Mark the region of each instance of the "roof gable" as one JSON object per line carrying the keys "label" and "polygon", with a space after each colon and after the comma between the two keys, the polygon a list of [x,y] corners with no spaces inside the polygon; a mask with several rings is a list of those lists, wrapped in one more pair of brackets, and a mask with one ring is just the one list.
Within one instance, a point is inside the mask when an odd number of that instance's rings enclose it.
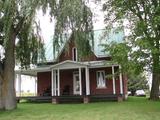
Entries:
{"label": "roof gable", "polygon": [[[60,62],[67,60],[73,60],[73,50],[71,49],[76,48],[77,48],[75,42],[74,38],[72,37],[70,37],[70,38],[66,43],[60,53],[57,58],[57,61]],[[94,53],[93,51],[90,56],[78,58],[78,61],[92,61],[97,59],[97,58]]]}
{"label": "roof gable", "polygon": [[72,69],[79,68],[86,67],[89,65],[87,63],[75,62],[76,61],[67,60],[66,61],[59,63],[50,67],[52,69]]}

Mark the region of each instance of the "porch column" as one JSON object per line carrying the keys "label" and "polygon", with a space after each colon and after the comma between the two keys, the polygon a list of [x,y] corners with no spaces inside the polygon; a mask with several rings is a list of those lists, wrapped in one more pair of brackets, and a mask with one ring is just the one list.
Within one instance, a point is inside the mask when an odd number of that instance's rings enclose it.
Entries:
{"label": "porch column", "polygon": [[112,64],[112,74],[113,86],[113,94],[116,94],[115,83],[115,75],[113,74],[115,74],[114,70],[114,66]]}
{"label": "porch column", "polygon": [[15,72],[14,81],[14,87],[16,91],[17,89],[16,90],[17,87],[17,74]]}
{"label": "porch column", "polygon": [[89,68],[87,66],[85,69],[86,82],[86,95],[90,95],[90,86],[89,73]]}
{"label": "porch column", "polygon": [[58,87],[57,85],[58,89],[58,96],[60,96],[60,71],[61,70],[57,69],[57,80],[58,78],[57,83]]}
{"label": "porch column", "polygon": [[51,95],[54,96],[54,72],[52,68],[51,73]]}
{"label": "porch column", "polygon": [[123,88],[122,77],[121,66],[119,64],[120,76],[119,74],[120,84],[120,94],[123,94]]}
{"label": "porch column", "polygon": [[37,77],[33,77],[35,78],[35,96],[37,96]]}
{"label": "porch column", "polygon": [[80,91],[80,95],[82,95],[82,86],[81,73],[81,68],[79,68],[79,79]]}
{"label": "porch column", "polygon": [[54,88],[54,96],[57,96],[57,71],[55,69],[54,74],[54,80],[53,84]]}
{"label": "porch column", "polygon": [[52,97],[52,103],[54,104],[58,104],[58,98],[56,97],[55,96],[59,95],[60,91],[59,93],[59,88],[57,93],[57,89],[58,85],[56,85],[60,83],[58,83],[59,75],[59,70],[58,69],[56,70],[57,69],[52,69],[52,96],[53,96],[55,97]]}
{"label": "porch column", "polygon": [[20,98],[21,94],[21,83],[22,79],[21,78],[21,73],[19,73],[18,76],[18,95]]}

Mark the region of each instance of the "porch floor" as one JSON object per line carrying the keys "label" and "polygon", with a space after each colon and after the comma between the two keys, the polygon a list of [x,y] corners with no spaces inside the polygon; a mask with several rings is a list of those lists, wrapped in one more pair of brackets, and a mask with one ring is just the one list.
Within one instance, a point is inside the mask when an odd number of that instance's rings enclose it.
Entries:
{"label": "porch floor", "polygon": [[17,101],[18,102],[22,100],[27,100],[29,102],[45,102],[43,103],[48,102],[52,102],[52,96],[25,96],[21,97],[16,97]]}
{"label": "porch floor", "polygon": [[83,103],[85,102],[85,98],[87,98],[88,102],[97,102],[112,101],[121,101],[123,100],[123,96],[121,95],[114,95],[110,94],[112,95],[93,95],[85,96],[81,95],[83,96],[77,95],[71,95],[55,96],[32,96],[20,97],[16,97],[17,101],[19,102],[21,100],[26,100],[30,102],[53,102],[53,100],[56,100],[56,103]]}

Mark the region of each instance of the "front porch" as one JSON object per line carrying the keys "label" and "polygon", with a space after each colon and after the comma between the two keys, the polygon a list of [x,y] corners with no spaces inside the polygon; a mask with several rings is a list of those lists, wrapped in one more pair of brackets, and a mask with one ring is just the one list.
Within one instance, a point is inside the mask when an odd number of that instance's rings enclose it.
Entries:
{"label": "front porch", "polygon": [[[118,78],[114,76],[115,72],[119,67],[118,65],[114,65],[110,64],[108,66],[103,62],[100,61],[91,63],[70,61],[68,61],[68,60],[63,62],[50,66],[43,71],[43,69],[38,69],[37,72],[37,96],[31,97],[20,97],[22,96],[17,97],[17,100],[25,99],[30,101],[59,103],[86,103],[100,101],[122,101],[124,98],[124,93],[122,76],[121,72]],[[106,71],[106,74],[113,74],[112,78],[105,79],[106,83],[106,87],[102,88],[97,88],[97,71]]]}
{"label": "front porch", "polygon": [[51,95],[54,96],[71,95],[81,95],[79,96],[86,95],[90,95],[90,86],[89,73],[89,69],[87,64],[83,64],[78,62],[70,61],[64,61],[64,62],[51,66]]}

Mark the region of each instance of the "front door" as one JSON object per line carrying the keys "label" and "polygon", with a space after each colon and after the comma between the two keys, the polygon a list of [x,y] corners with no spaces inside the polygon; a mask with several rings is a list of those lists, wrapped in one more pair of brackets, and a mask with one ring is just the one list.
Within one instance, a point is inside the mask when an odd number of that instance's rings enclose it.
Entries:
{"label": "front door", "polygon": [[79,74],[75,73],[73,75],[73,94],[76,95],[80,95],[80,85]]}

